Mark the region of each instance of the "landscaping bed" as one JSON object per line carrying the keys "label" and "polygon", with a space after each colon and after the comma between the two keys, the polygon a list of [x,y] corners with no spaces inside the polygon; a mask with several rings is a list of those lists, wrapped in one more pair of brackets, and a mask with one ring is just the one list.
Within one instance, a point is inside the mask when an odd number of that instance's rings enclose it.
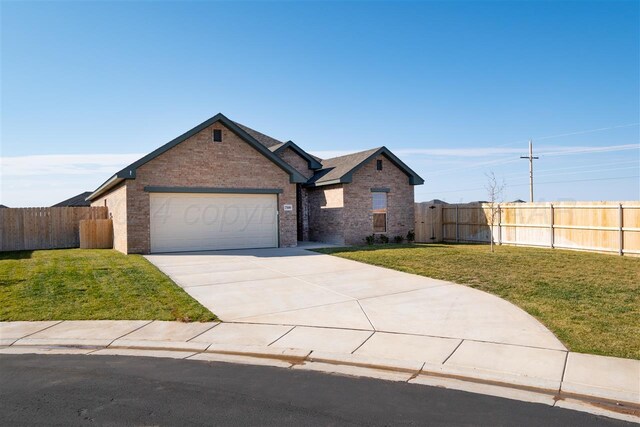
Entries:
{"label": "landscaping bed", "polygon": [[210,321],[216,319],[214,315],[187,294],[170,279],[140,255],[124,255],[114,250],[63,249],[13,252],[0,252],[0,321],[71,320],[93,320],[100,319],[123,320],[161,320]]}
{"label": "landscaping bed", "polygon": [[489,252],[489,245],[465,244],[416,244],[412,245],[390,245],[320,249],[316,251],[371,264],[466,285],[497,295],[517,305],[541,321],[572,351],[620,357],[640,359],[640,258],[624,257],[584,252],[508,246],[497,246],[494,253]]}

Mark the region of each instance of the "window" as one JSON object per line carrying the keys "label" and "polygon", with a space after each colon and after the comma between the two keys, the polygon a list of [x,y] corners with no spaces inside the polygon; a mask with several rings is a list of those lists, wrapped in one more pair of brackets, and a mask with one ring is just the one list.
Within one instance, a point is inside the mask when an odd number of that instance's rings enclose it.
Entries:
{"label": "window", "polygon": [[376,168],[379,172],[380,171],[383,169],[383,165],[382,160],[377,160],[376,164]]}
{"label": "window", "polygon": [[373,232],[380,232],[378,233],[386,232],[387,214],[387,192],[373,192],[372,195],[373,224]]}
{"label": "window", "polygon": [[213,142],[222,142],[222,130],[218,129],[214,129],[213,132]]}

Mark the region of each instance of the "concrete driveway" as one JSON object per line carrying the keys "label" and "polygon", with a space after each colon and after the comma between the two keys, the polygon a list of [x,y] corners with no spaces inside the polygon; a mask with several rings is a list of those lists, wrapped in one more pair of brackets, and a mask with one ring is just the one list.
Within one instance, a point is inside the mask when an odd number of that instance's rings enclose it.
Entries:
{"label": "concrete driveway", "polygon": [[559,350],[566,349],[552,333],[532,317],[512,304],[492,295],[464,286],[382,268],[296,248],[225,251],[151,255],[146,257],[193,297],[226,322],[258,324],[306,326],[344,329],[365,335],[370,331],[430,337],[449,338]]}

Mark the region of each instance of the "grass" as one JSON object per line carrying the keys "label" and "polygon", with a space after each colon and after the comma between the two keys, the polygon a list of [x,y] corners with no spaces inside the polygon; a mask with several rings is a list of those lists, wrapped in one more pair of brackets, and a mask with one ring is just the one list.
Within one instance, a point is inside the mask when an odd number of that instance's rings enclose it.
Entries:
{"label": "grass", "polygon": [[199,304],[143,257],[138,255],[124,255],[114,250],[98,250],[67,249],[0,253],[0,321],[37,320],[92,320],[101,319],[124,320],[161,320],[208,321],[216,319],[215,315]]}
{"label": "grass", "polygon": [[640,258],[627,257],[572,251],[505,246],[498,246],[493,254],[487,245],[459,244],[417,244],[323,249],[318,251],[349,259],[466,285],[501,297],[517,305],[538,319],[552,331],[571,351],[619,357],[640,359]]}

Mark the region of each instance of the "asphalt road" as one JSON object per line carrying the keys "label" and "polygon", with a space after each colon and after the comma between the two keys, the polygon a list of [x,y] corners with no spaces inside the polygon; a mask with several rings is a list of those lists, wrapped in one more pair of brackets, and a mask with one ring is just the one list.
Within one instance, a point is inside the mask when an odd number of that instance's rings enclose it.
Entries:
{"label": "asphalt road", "polygon": [[0,424],[4,426],[23,425],[75,425],[82,424],[105,425],[276,425],[280,426],[335,425],[449,425],[585,426],[627,425],[623,422],[539,404],[533,404],[439,388],[369,379],[353,378],[277,368],[156,358],[102,356],[4,355],[0,357]]}

